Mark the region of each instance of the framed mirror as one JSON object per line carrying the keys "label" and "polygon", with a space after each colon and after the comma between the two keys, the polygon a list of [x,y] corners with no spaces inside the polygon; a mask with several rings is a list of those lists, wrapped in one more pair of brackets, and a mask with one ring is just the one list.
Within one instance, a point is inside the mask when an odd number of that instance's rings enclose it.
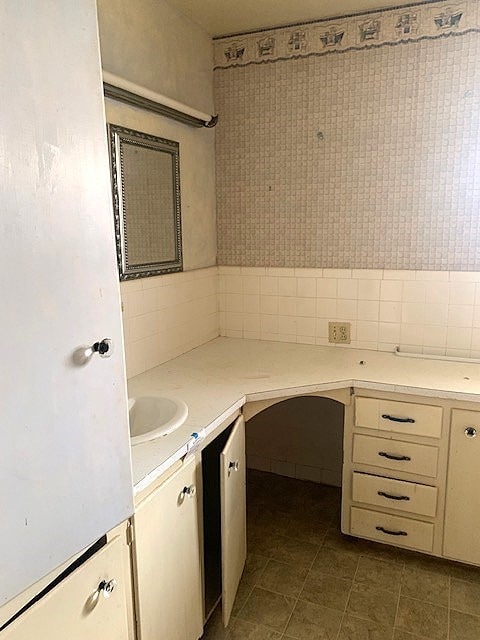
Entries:
{"label": "framed mirror", "polygon": [[152,276],[183,270],[182,255],[179,162],[179,143],[111,124],[108,126],[117,253],[120,280]]}

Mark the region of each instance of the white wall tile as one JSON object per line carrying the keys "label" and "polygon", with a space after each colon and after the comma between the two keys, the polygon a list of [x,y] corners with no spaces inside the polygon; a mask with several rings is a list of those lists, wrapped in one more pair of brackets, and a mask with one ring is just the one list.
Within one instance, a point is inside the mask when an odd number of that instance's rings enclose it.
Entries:
{"label": "white wall tile", "polygon": [[297,279],[294,277],[280,277],[278,280],[278,296],[296,296]]}
{"label": "white wall tile", "polygon": [[475,292],[476,284],[473,282],[457,282],[450,288],[450,294],[449,303],[455,305],[473,305],[475,301]]}
{"label": "white wall tile", "polygon": [[402,300],[403,286],[403,282],[395,280],[381,280],[380,295],[380,300],[385,301],[390,301],[397,302]]}
{"label": "white wall tile", "polygon": [[359,300],[380,300],[380,281],[378,280],[362,279],[364,280],[359,280],[358,297]]}
{"label": "white wall tile", "polygon": [[379,321],[379,312],[380,302],[375,300],[359,300],[357,310],[357,319],[365,321]]}
{"label": "white wall tile", "polygon": [[400,323],[402,319],[402,306],[400,302],[395,302],[381,301],[379,307],[379,321],[384,322]]}
{"label": "white wall tile", "polygon": [[305,297],[314,298],[316,295],[316,278],[297,278],[297,296],[301,297]]}
{"label": "white wall tile", "polygon": [[356,300],[358,296],[358,280],[354,279],[348,279],[342,278],[337,280],[337,296],[339,299]]}
{"label": "white wall tile", "polygon": [[318,278],[317,281],[317,285],[316,294],[318,298],[337,298],[337,280],[332,278]]}
{"label": "white wall tile", "polygon": [[278,295],[278,277],[270,276],[260,276],[260,293],[263,295]]}

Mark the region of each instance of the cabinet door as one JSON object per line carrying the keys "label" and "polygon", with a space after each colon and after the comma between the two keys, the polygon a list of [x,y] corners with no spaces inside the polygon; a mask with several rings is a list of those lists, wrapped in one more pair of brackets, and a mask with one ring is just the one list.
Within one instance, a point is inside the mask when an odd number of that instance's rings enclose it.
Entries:
{"label": "cabinet door", "polygon": [[221,454],[220,467],[221,499],[222,568],[222,604],[223,622],[226,627],[230,618],[236,594],[246,560],[246,470],[245,447],[245,424],[243,416],[240,416],[235,423],[229,438]]}
{"label": "cabinet door", "polygon": [[[128,640],[128,632],[125,587],[130,576],[124,576],[122,572],[123,562],[122,555],[124,542],[121,537],[116,537],[108,544],[69,576],[16,620],[1,633],[2,640],[31,640],[35,638],[53,640],[82,640],[98,638],[105,640]],[[111,580],[115,580],[116,584],[108,597],[104,597],[104,591],[98,589],[101,583],[107,583]]]}
{"label": "cabinet door", "polygon": [[[2,314],[0,382],[0,501],[3,517],[0,532],[0,606],[80,552],[132,514],[133,506],[119,291],[111,199],[95,0],[64,0],[60,3],[42,0],[29,0],[28,5],[23,2],[0,2],[0,73],[3,99],[0,104],[0,191],[1,195],[0,250],[4,274],[0,283]],[[82,366],[73,356],[78,347],[91,345],[107,336],[116,346],[111,358],[94,357]]]}
{"label": "cabinet door", "polygon": [[480,484],[480,413],[476,412],[460,410],[452,410],[452,416],[447,483],[444,537],[444,555],[450,558],[469,563],[480,564],[480,547],[478,543],[480,527],[480,507],[478,493],[478,488]]}
{"label": "cabinet door", "polygon": [[198,505],[195,485],[196,473],[193,457],[188,462],[140,504],[134,516],[135,530],[134,534],[138,633],[140,640],[196,640],[203,634],[203,613],[198,521]]}

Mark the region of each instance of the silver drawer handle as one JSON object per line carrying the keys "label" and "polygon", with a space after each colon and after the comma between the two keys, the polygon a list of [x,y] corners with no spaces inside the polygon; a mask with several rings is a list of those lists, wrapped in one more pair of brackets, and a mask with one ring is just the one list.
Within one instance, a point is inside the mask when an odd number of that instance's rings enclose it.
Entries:
{"label": "silver drawer handle", "polygon": [[229,466],[228,468],[229,472],[233,471],[237,472],[239,470],[240,464],[239,466],[239,461],[231,461],[229,462]]}
{"label": "silver drawer handle", "polygon": [[387,493],[383,491],[378,491],[377,494],[382,497],[384,497],[391,500],[402,501],[402,500],[409,501],[411,497],[400,495],[400,496]]}
{"label": "silver drawer handle", "polygon": [[189,487],[186,486],[183,488],[182,493],[185,496],[192,498],[196,495],[196,486],[192,484],[193,485],[187,486]]}
{"label": "silver drawer handle", "polygon": [[407,536],[408,534],[407,532],[403,531],[394,531],[383,528],[385,527],[380,526],[376,526],[376,530],[384,533],[388,535],[397,536]]}
{"label": "silver drawer handle", "polygon": [[99,584],[98,589],[98,593],[103,595],[106,599],[110,598],[111,595],[115,588],[118,582],[114,579],[112,579],[108,581],[104,580]]}
{"label": "silver drawer handle", "polygon": [[476,437],[477,433],[477,431],[475,427],[470,426],[466,428],[464,432],[467,438],[472,438]]}

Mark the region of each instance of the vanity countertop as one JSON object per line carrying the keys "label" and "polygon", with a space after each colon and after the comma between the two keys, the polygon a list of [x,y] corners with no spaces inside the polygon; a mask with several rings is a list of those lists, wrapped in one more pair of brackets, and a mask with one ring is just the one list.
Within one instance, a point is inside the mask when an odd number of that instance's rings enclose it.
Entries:
{"label": "vanity countertop", "polygon": [[136,494],[145,489],[187,452],[187,444],[193,432],[208,435],[249,401],[306,394],[322,390],[354,387],[476,402],[480,402],[480,364],[400,357],[391,353],[345,348],[226,338],[219,338],[128,380],[129,396],[160,395],[177,397],[187,402],[189,413],[186,423],[171,435],[132,447],[133,481]]}

